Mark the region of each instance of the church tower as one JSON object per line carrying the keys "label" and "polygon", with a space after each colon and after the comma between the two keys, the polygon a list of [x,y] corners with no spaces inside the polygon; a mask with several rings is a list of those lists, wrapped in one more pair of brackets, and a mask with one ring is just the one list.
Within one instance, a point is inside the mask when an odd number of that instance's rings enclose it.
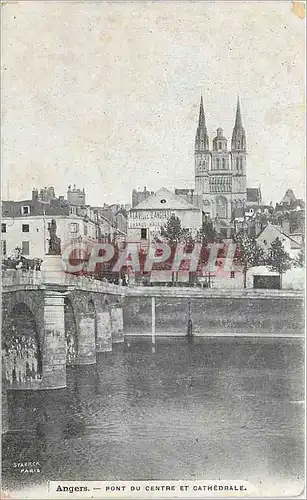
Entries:
{"label": "church tower", "polygon": [[201,95],[200,109],[199,114],[199,120],[195,140],[195,189],[197,193],[207,193],[209,190],[209,181],[208,179],[210,167],[210,159],[211,157],[209,149],[209,141],[207,129],[205,121],[205,117],[203,103],[203,99]]}
{"label": "church tower", "polygon": [[242,124],[240,105],[239,97],[238,96],[235,124],[232,135],[231,150],[232,180],[232,190],[233,208],[245,205],[247,196],[246,183],[246,158],[247,154],[246,149],[246,140],[245,131]]}

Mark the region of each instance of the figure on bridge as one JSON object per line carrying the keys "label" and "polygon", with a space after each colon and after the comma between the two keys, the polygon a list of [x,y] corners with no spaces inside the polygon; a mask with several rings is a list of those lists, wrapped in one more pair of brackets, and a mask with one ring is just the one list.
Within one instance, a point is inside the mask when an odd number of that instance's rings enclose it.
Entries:
{"label": "figure on bridge", "polygon": [[51,255],[61,255],[61,240],[56,234],[57,227],[56,222],[54,218],[48,226],[48,230],[50,235],[49,244],[49,249],[48,254]]}

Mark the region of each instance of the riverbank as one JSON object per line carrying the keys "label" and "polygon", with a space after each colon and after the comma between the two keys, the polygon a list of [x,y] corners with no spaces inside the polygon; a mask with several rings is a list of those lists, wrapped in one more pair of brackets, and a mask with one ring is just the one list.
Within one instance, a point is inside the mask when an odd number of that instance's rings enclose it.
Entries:
{"label": "riverbank", "polygon": [[304,336],[304,298],[301,294],[269,293],[257,293],[250,291],[244,294],[235,293],[231,294],[220,291],[213,294],[209,292],[197,292],[187,295],[185,290],[173,290],[162,293],[156,289],[143,289],[145,294],[126,295],[123,306],[124,332],[129,335],[149,335],[153,333],[157,336],[186,335],[189,318],[192,322],[193,334],[197,336],[259,336],[286,337],[295,335]]}

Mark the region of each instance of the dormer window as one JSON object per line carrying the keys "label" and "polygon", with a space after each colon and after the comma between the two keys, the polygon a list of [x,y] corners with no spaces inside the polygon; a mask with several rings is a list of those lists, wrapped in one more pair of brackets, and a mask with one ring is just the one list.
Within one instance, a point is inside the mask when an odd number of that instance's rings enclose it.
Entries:
{"label": "dormer window", "polygon": [[30,206],[22,206],[21,209],[21,213],[22,215],[26,215],[30,214]]}

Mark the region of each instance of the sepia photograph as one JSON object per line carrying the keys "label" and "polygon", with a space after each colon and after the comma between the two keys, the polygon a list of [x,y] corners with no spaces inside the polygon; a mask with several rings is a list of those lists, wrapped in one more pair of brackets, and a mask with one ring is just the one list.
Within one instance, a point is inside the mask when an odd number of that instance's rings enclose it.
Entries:
{"label": "sepia photograph", "polygon": [[305,155],[306,120],[305,1],[214,0],[186,1],[25,1],[1,1],[1,261],[2,265],[1,396],[1,499],[79,499],[265,498],[303,498],[305,493]]}

